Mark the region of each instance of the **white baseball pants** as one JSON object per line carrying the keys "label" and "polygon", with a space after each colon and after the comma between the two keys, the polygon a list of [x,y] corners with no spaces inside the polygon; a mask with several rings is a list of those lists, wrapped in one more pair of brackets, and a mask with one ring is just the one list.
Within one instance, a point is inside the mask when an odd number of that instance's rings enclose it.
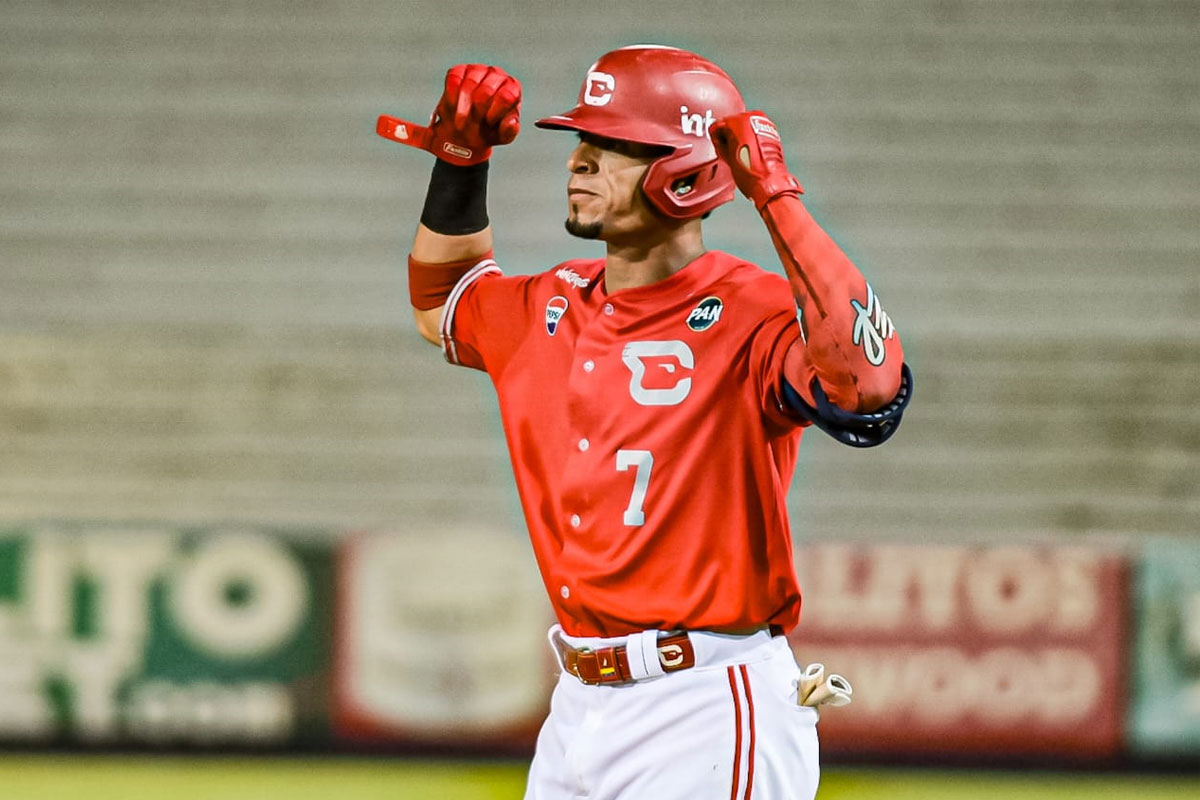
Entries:
{"label": "white baseball pants", "polygon": [[[801,674],[786,639],[763,632],[749,636],[690,633],[697,660],[696,667],[636,682],[616,685],[586,685],[564,671],[553,693],[550,713],[540,732],[524,800],[811,800],[815,795],[819,779],[817,711],[797,704],[796,682]],[[588,639],[565,636],[556,628],[551,631],[572,646],[598,648],[624,644],[626,639]]]}

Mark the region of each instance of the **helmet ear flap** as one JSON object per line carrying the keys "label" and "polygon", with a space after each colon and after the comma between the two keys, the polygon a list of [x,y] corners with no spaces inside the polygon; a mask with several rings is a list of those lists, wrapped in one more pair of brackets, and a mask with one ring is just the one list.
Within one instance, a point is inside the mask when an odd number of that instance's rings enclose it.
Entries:
{"label": "helmet ear flap", "polygon": [[734,185],[727,166],[714,154],[688,145],[652,163],[643,180],[642,188],[650,203],[667,217],[674,219],[689,219],[702,216],[734,198]]}
{"label": "helmet ear flap", "polygon": [[671,188],[673,195],[677,198],[683,198],[688,195],[699,186],[711,185],[718,177],[717,172],[722,163],[714,161],[706,164],[700,169],[695,172],[676,178],[673,182]]}

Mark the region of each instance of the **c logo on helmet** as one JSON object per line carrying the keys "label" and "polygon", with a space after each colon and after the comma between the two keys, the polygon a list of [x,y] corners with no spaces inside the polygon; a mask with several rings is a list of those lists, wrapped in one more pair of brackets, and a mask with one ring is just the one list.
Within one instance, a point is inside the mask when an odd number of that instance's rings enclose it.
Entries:
{"label": "c logo on helmet", "polygon": [[591,71],[587,75],[583,99],[586,104],[592,106],[603,106],[609,103],[615,89],[615,78],[610,74],[597,71]]}

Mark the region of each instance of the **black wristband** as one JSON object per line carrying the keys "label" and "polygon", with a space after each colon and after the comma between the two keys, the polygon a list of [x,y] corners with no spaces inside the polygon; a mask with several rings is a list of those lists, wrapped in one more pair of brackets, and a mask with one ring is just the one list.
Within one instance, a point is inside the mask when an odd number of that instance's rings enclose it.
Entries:
{"label": "black wristband", "polygon": [[488,168],[489,162],[485,161],[471,166],[459,166],[437,159],[434,165],[420,222],[434,232],[446,235],[467,235],[483,230],[489,225],[486,205]]}

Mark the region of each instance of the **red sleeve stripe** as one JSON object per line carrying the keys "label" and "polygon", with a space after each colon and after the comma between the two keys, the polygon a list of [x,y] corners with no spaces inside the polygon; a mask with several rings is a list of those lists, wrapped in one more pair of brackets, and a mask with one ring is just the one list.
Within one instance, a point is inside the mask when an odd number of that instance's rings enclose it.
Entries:
{"label": "red sleeve stripe", "polygon": [[457,353],[456,345],[452,337],[455,310],[458,302],[467,287],[483,275],[491,273],[503,274],[494,260],[487,259],[482,261],[465,273],[452,290],[444,306],[440,327],[443,350],[446,360],[452,364],[460,364]]}

